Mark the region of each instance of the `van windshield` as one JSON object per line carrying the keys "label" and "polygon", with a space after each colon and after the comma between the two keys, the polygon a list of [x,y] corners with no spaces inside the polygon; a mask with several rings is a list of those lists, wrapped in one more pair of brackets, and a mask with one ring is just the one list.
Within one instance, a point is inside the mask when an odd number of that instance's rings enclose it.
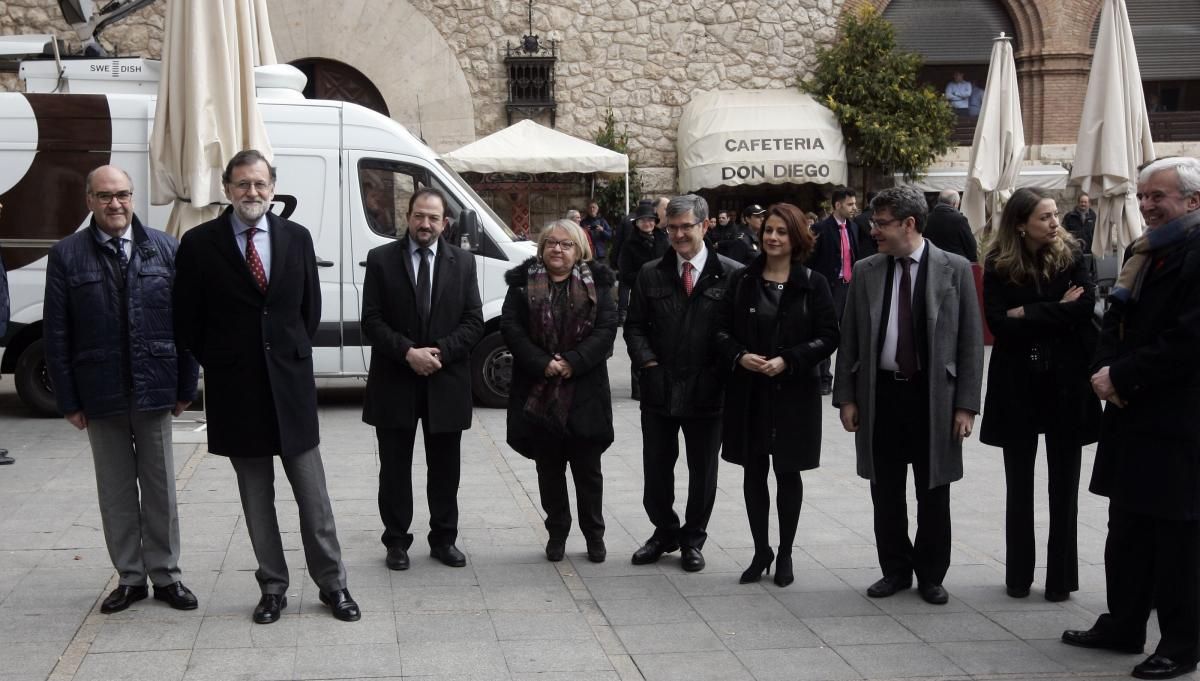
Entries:
{"label": "van windshield", "polygon": [[458,174],[458,173],[448,166],[445,161],[439,158],[438,163],[447,175],[466,196],[474,200],[474,202],[484,210],[492,220],[496,224],[505,232],[510,239],[514,241],[519,240],[516,235],[510,228],[494,211],[491,206],[484,201]]}

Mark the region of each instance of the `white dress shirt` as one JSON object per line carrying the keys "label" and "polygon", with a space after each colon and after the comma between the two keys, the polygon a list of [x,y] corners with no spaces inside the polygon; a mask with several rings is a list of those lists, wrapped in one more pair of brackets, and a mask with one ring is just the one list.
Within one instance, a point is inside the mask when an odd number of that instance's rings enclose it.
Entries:
{"label": "white dress shirt", "polygon": [[269,234],[269,222],[265,214],[252,226],[244,223],[239,217],[235,210],[232,214],[232,226],[240,254],[245,258],[247,244],[246,231],[253,227],[258,230],[254,236],[254,246],[261,262],[267,281],[269,282],[271,270],[271,246]]}
{"label": "white dress shirt", "polygon": [[[879,360],[879,368],[884,371],[899,371],[899,367],[896,361],[896,355],[898,335],[898,326],[899,298],[901,291],[900,285],[902,273],[899,258],[896,258],[892,281],[892,292],[888,315],[888,322]],[[920,244],[915,251],[908,256],[911,260],[909,267],[910,273],[910,290],[903,293],[911,298],[915,288],[920,265],[924,255],[926,243],[922,237]]]}
{"label": "white dress shirt", "polygon": [[682,280],[684,262],[690,262],[693,266],[693,285],[699,282],[700,274],[704,270],[708,255],[707,248],[702,245],[699,251],[690,261],[686,260],[676,252],[677,268],[677,273]]}

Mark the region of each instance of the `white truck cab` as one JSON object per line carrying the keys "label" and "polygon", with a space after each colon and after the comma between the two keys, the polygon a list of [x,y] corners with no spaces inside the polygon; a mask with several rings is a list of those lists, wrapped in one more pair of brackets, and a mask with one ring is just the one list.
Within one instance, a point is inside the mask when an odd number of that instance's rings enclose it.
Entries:
{"label": "white truck cab", "polygon": [[[512,361],[497,330],[505,291],[504,272],[535,253],[532,243],[518,239],[477,194],[426,145],[396,121],[352,103],[303,99],[304,76],[288,65],[261,67],[256,74],[259,102],[278,170],[274,210],[312,231],[322,290],[322,318],[314,346],[314,372],[321,377],[365,377],[370,353],[360,333],[361,297],[367,251],[402,236],[409,197],[417,187],[434,186],[449,196],[448,214],[452,221],[443,237],[475,254],[486,332],[472,356],[475,398],[486,407],[505,405]],[[113,164],[126,170],[133,180],[135,211],[147,226],[165,226],[171,206],[149,206],[149,142],[153,126],[160,62],[134,58],[25,61],[19,69],[27,92],[0,94],[0,244],[10,283],[11,322],[0,342],[0,373],[14,373],[19,396],[38,413],[56,414],[55,400],[45,372],[41,338],[46,256],[51,245],[90,223],[84,201],[86,173],[100,165]]]}

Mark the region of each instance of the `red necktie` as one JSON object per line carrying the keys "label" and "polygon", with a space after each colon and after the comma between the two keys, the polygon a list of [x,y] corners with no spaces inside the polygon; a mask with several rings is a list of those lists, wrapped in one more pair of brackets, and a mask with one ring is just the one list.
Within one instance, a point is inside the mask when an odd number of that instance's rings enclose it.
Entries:
{"label": "red necktie", "polygon": [[261,292],[265,292],[268,284],[263,265],[259,255],[254,244],[253,238],[258,229],[251,226],[245,233],[247,240],[246,252],[245,257],[251,273]]}
{"label": "red necktie", "polygon": [[694,266],[689,262],[683,262],[683,270],[682,279],[686,294],[690,296],[692,292],[694,284],[692,272]]}
{"label": "red necktie", "polygon": [[842,275],[842,281],[849,282],[851,278],[852,268],[851,252],[846,223],[839,223],[841,245]]}

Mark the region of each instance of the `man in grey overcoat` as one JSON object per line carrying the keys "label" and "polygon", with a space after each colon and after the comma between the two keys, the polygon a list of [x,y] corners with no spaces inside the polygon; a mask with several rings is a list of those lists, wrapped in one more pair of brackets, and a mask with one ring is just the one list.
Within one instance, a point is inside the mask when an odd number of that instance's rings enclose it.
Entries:
{"label": "man in grey overcoat", "polygon": [[[949,596],[941,584],[949,565],[951,538],[949,484],[962,477],[962,440],[970,435],[980,404],[983,363],[983,342],[980,310],[970,264],[965,258],[943,251],[922,236],[928,210],[923,195],[911,186],[885,189],[874,200],[871,234],[879,253],[855,264],[844,312],[833,396],[845,430],[855,433],[858,475],[871,481],[875,535],[883,577],[867,590],[870,597],[883,598],[910,587],[915,572],[921,597],[932,604],[945,604]],[[915,541],[909,539],[906,501],[907,467],[912,464],[918,509]]]}

